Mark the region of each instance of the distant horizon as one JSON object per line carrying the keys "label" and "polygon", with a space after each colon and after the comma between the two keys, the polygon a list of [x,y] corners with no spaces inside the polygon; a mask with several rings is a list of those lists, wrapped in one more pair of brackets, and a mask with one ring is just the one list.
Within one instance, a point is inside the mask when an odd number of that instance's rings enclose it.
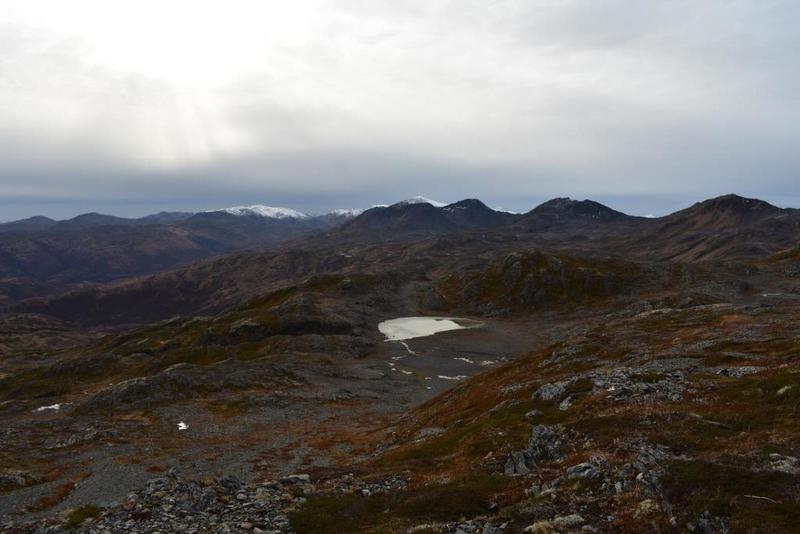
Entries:
{"label": "distant horizon", "polygon": [[[68,220],[78,216],[94,213],[122,218],[137,219],[161,213],[197,213],[222,210],[233,207],[260,205],[292,209],[314,216],[322,215],[341,209],[366,209],[378,205],[388,205],[419,196],[448,204],[475,197],[494,210],[501,210],[516,213],[526,213],[541,204],[555,198],[570,198],[576,200],[591,200],[631,216],[650,217],[662,217],[691,206],[696,203],[730,194],[761,200],[782,208],[800,208],[800,197],[785,201],[732,192],[722,192],[708,196],[663,195],[645,200],[637,197],[614,197],[570,195],[560,195],[545,197],[531,198],[531,203],[524,203],[523,199],[503,204],[493,203],[475,195],[468,195],[454,199],[435,197],[431,195],[419,194],[410,195],[395,199],[384,199],[363,205],[324,205],[296,202],[292,204],[286,203],[254,201],[237,203],[233,202],[222,205],[201,205],[176,201],[172,209],[172,204],[160,203],[154,206],[150,203],[144,201],[139,205],[128,200],[119,200],[115,201],[103,200],[97,204],[106,208],[93,208],[89,200],[58,201],[42,205],[54,208],[40,212],[33,212],[9,218],[7,209],[3,211],[0,224],[23,220],[34,217],[41,216],[60,221]],[[68,207],[73,204],[86,205],[87,209]],[[22,210],[11,209],[12,212],[22,213]],[[309,209],[303,206],[318,206]],[[0,207],[4,201],[0,199]]]}

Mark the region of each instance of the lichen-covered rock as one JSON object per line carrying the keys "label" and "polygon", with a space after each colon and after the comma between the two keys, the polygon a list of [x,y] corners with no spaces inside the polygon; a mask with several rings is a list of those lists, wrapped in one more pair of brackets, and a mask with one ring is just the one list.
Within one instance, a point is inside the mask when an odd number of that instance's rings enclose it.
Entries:
{"label": "lichen-covered rock", "polygon": [[535,425],[532,430],[531,437],[525,450],[525,456],[528,462],[534,465],[538,462],[542,462],[554,460],[560,458],[565,441],[562,429],[557,426]]}
{"label": "lichen-covered rock", "polygon": [[534,394],[534,399],[546,401],[559,401],[564,395],[569,384],[569,380],[560,382],[550,383],[542,385]]}
{"label": "lichen-covered rock", "polygon": [[780,455],[782,454],[772,453],[769,457],[770,461],[769,468],[774,471],[777,471],[794,475],[800,474],[800,459],[795,457]]}
{"label": "lichen-covered rock", "polygon": [[504,472],[507,476],[524,475],[530,474],[530,470],[527,466],[527,463],[524,452],[517,451],[510,454],[505,466]]}
{"label": "lichen-covered rock", "polygon": [[601,471],[596,466],[589,462],[582,462],[584,463],[577,464],[568,468],[565,473],[565,477],[567,480],[580,479],[595,480],[599,479],[602,475]]}

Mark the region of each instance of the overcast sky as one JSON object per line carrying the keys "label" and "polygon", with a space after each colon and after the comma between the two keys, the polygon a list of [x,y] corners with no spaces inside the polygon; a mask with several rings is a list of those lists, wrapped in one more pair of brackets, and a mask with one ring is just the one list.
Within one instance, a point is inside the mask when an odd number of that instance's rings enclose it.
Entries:
{"label": "overcast sky", "polygon": [[492,205],[523,211],[553,196],[593,198],[633,214],[663,214],[701,199],[729,192],[759,197],[783,206],[800,206],[800,2],[760,0],[582,0],[390,0],[251,0],[136,0],[0,0],[0,221],[41,214],[63,218],[90,210],[133,216],[161,210],[195,210],[257,202],[313,211],[388,202],[419,194],[447,202],[475,196]]}

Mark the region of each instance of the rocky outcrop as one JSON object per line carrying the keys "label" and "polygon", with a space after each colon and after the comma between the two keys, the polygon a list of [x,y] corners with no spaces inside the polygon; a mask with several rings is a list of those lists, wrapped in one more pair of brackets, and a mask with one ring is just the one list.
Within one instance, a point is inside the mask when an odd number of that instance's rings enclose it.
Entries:
{"label": "rocky outcrop", "polygon": [[173,532],[278,534],[293,532],[288,515],[310,497],[323,489],[332,494],[347,494],[365,497],[377,494],[405,490],[408,480],[402,476],[394,475],[366,482],[349,474],[327,481],[322,485],[314,482],[308,474],[300,473],[260,483],[246,483],[230,475],[200,480],[182,477],[173,469],[164,476],[152,479],[141,490],[131,494],[123,501],[104,510],[93,506],[69,510],[61,517],[54,517],[31,523],[0,523],[0,529],[7,532],[54,534],[64,532],[66,526],[95,534]]}
{"label": "rocky outcrop", "polygon": [[505,464],[504,473],[509,476],[520,475],[526,475],[540,463],[552,461],[560,458],[565,444],[564,430],[557,426],[536,425],[532,428],[532,432],[527,447],[523,450],[512,453]]}

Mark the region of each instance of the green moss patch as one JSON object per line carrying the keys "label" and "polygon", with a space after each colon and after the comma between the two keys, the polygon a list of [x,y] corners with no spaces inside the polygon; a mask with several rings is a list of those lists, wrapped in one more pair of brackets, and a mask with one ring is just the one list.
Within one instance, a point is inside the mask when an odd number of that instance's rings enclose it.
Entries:
{"label": "green moss patch", "polygon": [[88,519],[98,517],[102,513],[103,509],[93,505],[87,505],[72,510],[67,514],[62,525],[64,528],[71,529],[76,528]]}

